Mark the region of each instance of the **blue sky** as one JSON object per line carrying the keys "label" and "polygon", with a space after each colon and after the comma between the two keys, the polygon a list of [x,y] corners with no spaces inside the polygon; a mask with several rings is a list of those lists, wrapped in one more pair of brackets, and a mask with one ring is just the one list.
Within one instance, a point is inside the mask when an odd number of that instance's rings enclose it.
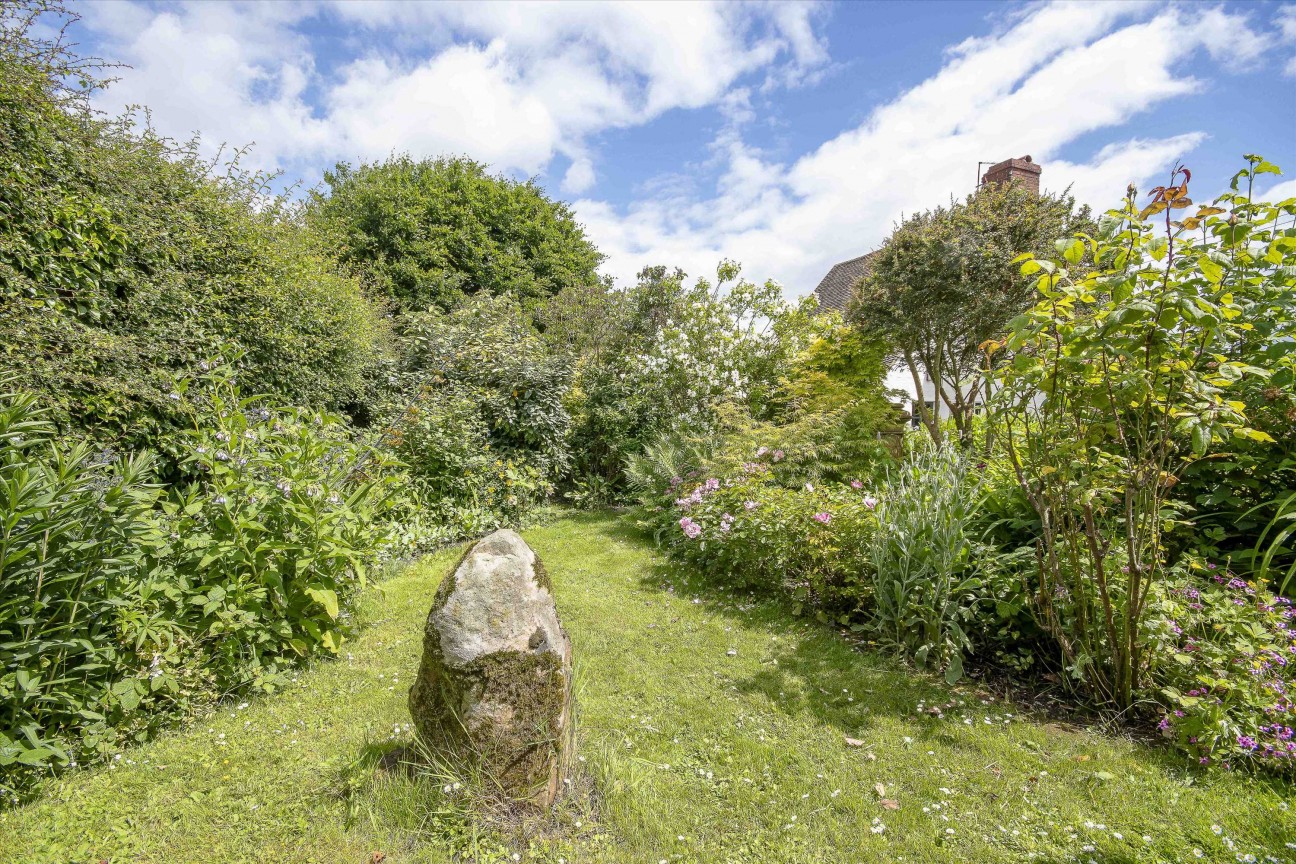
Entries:
{"label": "blue sky", "polygon": [[977,162],[1030,154],[1042,165],[1045,188],[1066,188],[1099,208],[1113,205],[1129,182],[1155,186],[1177,158],[1192,167],[1198,201],[1221,190],[1244,152],[1256,152],[1289,169],[1272,194],[1296,196],[1296,4],[996,3],[437,3],[223,3],[191,4],[127,2],[85,4],[74,35],[84,51],[129,64],[99,106],[115,114],[129,103],[149,106],[155,128],[178,138],[201,132],[206,148],[255,142],[250,162],[311,186],[336,160],[366,161],[404,150],[418,156],[465,153],[515,177],[535,176],[553,195],[569,200],[608,259],[605,271],[624,281],[648,263],[676,265],[701,276],[723,256],[741,261],[749,278],[777,278],[791,297],[810,291],[830,265],[876,247],[900,214],[938,205],[973,188]]}

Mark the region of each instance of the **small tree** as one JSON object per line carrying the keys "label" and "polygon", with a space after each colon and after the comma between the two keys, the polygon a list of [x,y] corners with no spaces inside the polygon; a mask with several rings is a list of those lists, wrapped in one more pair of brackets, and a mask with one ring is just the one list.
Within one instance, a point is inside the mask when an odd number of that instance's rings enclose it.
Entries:
{"label": "small tree", "polygon": [[[971,441],[973,415],[984,390],[978,344],[999,334],[1008,320],[1031,306],[1035,298],[1030,281],[1021,276],[1013,259],[1022,252],[1046,253],[1055,238],[1089,227],[1088,208],[1077,209],[1072,196],[1038,196],[1016,185],[989,185],[949,207],[930,210],[902,220],[875,256],[868,274],[857,287],[850,317],[865,331],[883,337],[891,347],[889,361],[909,369],[917,393],[921,395],[924,376],[935,385],[938,400],[944,403],[962,442]],[[943,437],[936,415],[919,398],[917,407],[920,419],[936,443]]]}
{"label": "small tree", "polygon": [[[1132,185],[1124,206],[1102,217],[1096,235],[1058,241],[1061,261],[1026,256],[1021,268],[1043,300],[1012,322],[1006,339],[985,344],[996,382],[994,416],[1019,485],[1040,518],[1042,534],[1037,544],[1038,582],[1030,591],[1037,619],[1056,641],[1070,670],[1100,700],[1123,709],[1133,704],[1146,668],[1144,619],[1150,594],[1171,565],[1163,538],[1182,510],[1171,494],[1185,466],[1232,439],[1268,440],[1270,436],[1249,426],[1244,403],[1231,396],[1243,378],[1269,378],[1287,359],[1262,367],[1248,361],[1266,355],[1249,344],[1261,334],[1289,357],[1296,266],[1296,231],[1279,227],[1280,214],[1296,214],[1296,199],[1279,206],[1255,203],[1235,190],[1179,222],[1172,215],[1190,206],[1187,169],[1175,167],[1170,186],[1153,189],[1153,202],[1140,212]],[[1254,156],[1232,184],[1276,168]],[[1071,271],[1091,256],[1099,270]],[[1163,226],[1146,220],[1164,212]]]}

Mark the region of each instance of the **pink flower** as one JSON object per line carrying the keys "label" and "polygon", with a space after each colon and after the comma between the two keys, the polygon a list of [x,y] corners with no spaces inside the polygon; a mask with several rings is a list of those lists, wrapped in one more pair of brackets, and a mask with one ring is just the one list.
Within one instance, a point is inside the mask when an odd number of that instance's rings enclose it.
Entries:
{"label": "pink flower", "polygon": [[730,514],[726,512],[722,516],[720,528],[723,532],[728,532],[730,529],[734,521],[734,517]]}
{"label": "pink flower", "polygon": [[813,517],[814,519],[822,524],[826,525],[831,521],[832,517],[830,513],[826,512],[818,512]]}
{"label": "pink flower", "polygon": [[759,458],[765,455],[769,452],[767,447],[762,446],[757,449],[755,456]]}
{"label": "pink flower", "polygon": [[744,506],[745,510],[750,511],[755,509],[758,505],[756,501],[748,500],[744,502]]}
{"label": "pink flower", "polygon": [[807,482],[804,487],[806,492],[813,492],[814,488],[812,484]]}
{"label": "pink flower", "polygon": [[870,510],[874,509],[878,502],[878,499],[870,495],[866,495],[863,499],[864,505]]}
{"label": "pink flower", "polygon": [[859,490],[863,488],[862,482],[857,479],[850,481],[850,485],[854,490]]}
{"label": "pink flower", "polygon": [[779,449],[774,451],[773,457],[773,461],[776,462],[781,461],[785,455],[783,450]]}
{"label": "pink flower", "polygon": [[705,483],[705,491],[714,491],[718,489],[720,485],[720,481],[715,478],[710,478]]}
{"label": "pink flower", "polygon": [[694,539],[700,535],[702,530],[700,525],[694,522],[689,517],[684,517],[679,522],[681,528],[688,539]]}

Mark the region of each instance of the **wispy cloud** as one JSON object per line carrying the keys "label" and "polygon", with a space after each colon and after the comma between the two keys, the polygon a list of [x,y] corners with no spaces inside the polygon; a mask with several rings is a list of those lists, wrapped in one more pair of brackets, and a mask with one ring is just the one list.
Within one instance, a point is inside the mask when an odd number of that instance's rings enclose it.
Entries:
{"label": "wispy cloud", "polygon": [[[1054,3],[1016,8],[995,31],[948,47],[938,72],[870,112],[862,122],[790,161],[775,158],[752,143],[762,93],[804,85],[834,66],[822,32],[826,8],[816,3],[374,3],[300,3],[88,4],[82,8],[100,53],[131,64],[101,105],[112,111],[129,102],[148,105],[160,131],[182,138],[199,130],[210,144],[257,142],[251,159],[312,182],[332,160],[381,158],[391,152],[465,153],[505,170],[529,174],[559,169],[563,194],[588,195],[574,204],[619,279],[629,279],[645,263],[669,263],[702,274],[723,256],[743,261],[754,276],[776,276],[795,294],[810,290],[830,264],[873,248],[899,216],[971,190],[977,161],[1029,153],[1044,166],[1044,185],[1104,206],[1131,181],[1142,182],[1204,142],[1207,132],[1191,117],[1162,137],[1132,136],[1125,126],[1143,112],[1194,92],[1224,65],[1244,66],[1296,45],[1296,13],[1290,5],[1263,16],[1200,6]],[[671,110],[712,108],[722,120],[697,176],[665,175],[643,185],[636,199],[613,202],[597,198],[598,180],[612,168],[600,161],[599,134],[650,124]],[[1107,137],[1084,159],[1071,152],[1098,132]]]}
{"label": "wispy cloud", "polygon": [[738,138],[727,140],[728,166],[712,198],[683,201],[642,200],[622,209],[604,201],[582,200],[576,205],[619,277],[628,278],[645,262],[676,262],[693,272],[707,272],[722,255],[742,261],[756,274],[777,276],[796,295],[811,289],[831,264],[875,248],[901,214],[934,206],[972,190],[978,160],[1030,154],[1044,165],[1043,185],[1058,191],[1069,186],[1080,200],[1109,207],[1131,181],[1144,181],[1199,145],[1207,135],[1188,118],[1181,133],[1158,139],[1134,137],[1107,144],[1079,163],[1058,158],[1063,149],[1097,130],[1119,131],[1131,119],[1165,101],[1193,92],[1199,84],[1182,69],[1190,58],[1218,56],[1229,45],[1229,62],[1254,62],[1272,41],[1246,15],[1131,4],[1053,4],[1030,8],[1001,33],[965,41],[950,50],[941,71],[871,113],[865,121],[788,165],[770,164]]}
{"label": "wispy cloud", "polygon": [[[440,3],[368,2],[329,4],[198,3],[156,8],[132,3],[85,6],[86,21],[110,54],[132,66],[104,97],[104,108],[117,109],[124,103],[148,104],[161,131],[180,136],[200,129],[211,142],[257,143],[253,158],[259,165],[297,168],[339,157],[372,159],[394,151],[466,153],[502,169],[536,174],[560,154],[574,162],[565,183],[572,193],[585,192],[596,177],[596,156],[586,142],[592,133],[644,124],[670,110],[704,107],[723,99],[737,78],[764,69],[795,77],[826,61],[826,50],[811,24],[818,7],[811,3],[737,5],[720,3]],[[326,69],[314,53],[321,48],[307,36],[311,25],[327,24],[349,37],[330,47],[347,55]]]}

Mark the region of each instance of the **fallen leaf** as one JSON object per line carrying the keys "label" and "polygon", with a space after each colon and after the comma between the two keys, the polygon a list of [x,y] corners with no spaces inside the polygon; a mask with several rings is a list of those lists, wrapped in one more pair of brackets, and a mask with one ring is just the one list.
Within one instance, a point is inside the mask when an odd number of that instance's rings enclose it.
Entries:
{"label": "fallen leaf", "polygon": [[885,798],[886,793],[886,789],[884,784],[879,782],[875,784],[874,789],[877,794],[879,798]]}
{"label": "fallen leaf", "polygon": [[846,746],[856,748],[866,746],[864,741],[846,736],[844,739]]}
{"label": "fallen leaf", "polygon": [[885,798],[880,800],[880,804],[887,810],[899,810],[899,805],[897,801],[893,799],[887,799]]}
{"label": "fallen leaf", "polygon": [[375,851],[371,853],[368,864],[382,864],[386,859],[386,854],[380,851]]}
{"label": "fallen leaf", "polygon": [[1092,758],[1086,754],[1082,754],[1073,757],[1073,760],[1077,762],[1087,762]]}

